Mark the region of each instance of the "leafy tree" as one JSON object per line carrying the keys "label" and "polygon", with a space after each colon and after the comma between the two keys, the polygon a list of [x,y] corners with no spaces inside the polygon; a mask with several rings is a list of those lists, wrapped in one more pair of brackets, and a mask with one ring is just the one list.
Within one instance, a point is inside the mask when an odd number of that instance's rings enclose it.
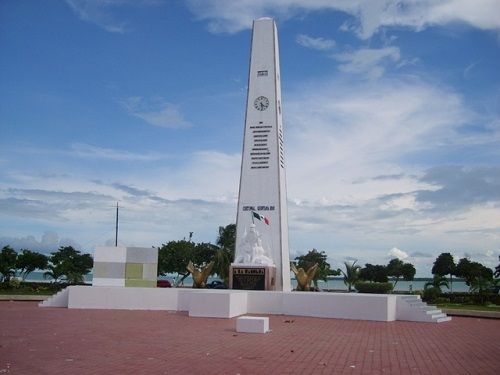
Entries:
{"label": "leafy tree", "polygon": [[494,274],[494,277],[498,278],[499,277],[500,277],[500,254],[499,256],[499,265],[497,266],[496,266]]}
{"label": "leafy tree", "polygon": [[395,258],[390,260],[389,264],[387,266],[387,275],[396,278],[394,285],[394,288],[401,277],[406,281],[410,281],[413,280],[416,271],[414,267],[411,263],[405,263],[399,259]]}
{"label": "leafy tree", "polygon": [[343,274],[344,278],[344,283],[348,288],[348,292],[352,292],[352,287],[359,279],[359,271],[361,267],[358,265],[356,265],[356,261],[355,261],[351,263],[348,262],[344,262],[344,263],[346,270],[345,272],[339,269],[339,271]]}
{"label": "leafy tree", "polygon": [[200,268],[209,263],[214,257],[217,251],[217,247],[213,244],[205,243],[196,244],[190,241],[183,240],[179,241],[171,241],[159,248],[158,257],[158,275],[164,275],[168,273],[173,273],[177,274],[175,284],[176,287],[186,279],[190,273],[187,269],[188,264],[191,261],[195,267]]}
{"label": "leafy tree", "polygon": [[486,294],[492,290],[496,284],[496,280],[482,277],[478,277],[471,281],[470,290],[470,291],[474,293],[478,293],[482,298],[481,299],[483,303],[484,301],[485,294]]}
{"label": "leafy tree", "polygon": [[382,265],[374,265],[367,263],[369,264],[365,264],[365,267],[360,269],[359,274],[360,279],[372,282],[388,282],[387,267]]}
{"label": "leafy tree", "polygon": [[23,280],[25,280],[28,275],[36,269],[43,269],[47,268],[48,264],[48,259],[45,255],[25,249],[24,248],[19,256],[18,254],[16,265],[17,270],[19,270]]}
{"label": "leafy tree", "polygon": [[457,265],[456,270],[456,275],[465,279],[466,284],[470,287],[480,278],[487,280],[493,280],[493,271],[487,267],[477,262],[473,262],[466,258],[462,258]]}
{"label": "leafy tree", "polygon": [[298,268],[302,268],[306,271],[311,267],[318,263],[318,267],[315,275],[313,281],[316,288],[318,287],[318,280],[320,279],[326,282],[329,275],[337,275],[341,274],[338,271],[332,270],[330,265],[327,261],[327,254],[323,251],[319,252],[318,250],[312,248],[307,254],[296,257],[297,265]]}
{"label": "leafy tree", "polygon": [[213,260],[218,249],[217,246],[210,243],[199,243],[195,245],[193,250],[192,259],[191,260],[196,267],[202,267],[206,265]]}
{"label": "leafy tree", "polygon": [[225,227],[219,226],[219,233],[216,244],[219,247],[215,253],[214,262],[213,272],[217,274],[227,285],[229,282],[229,269],[231,264],[234,260],[235,253],[236,233],[236,224],[230,224]]}
{"label": "leafy tree", "polygon": [[453,256],[449,253],[441,253],[436,259],[432,268],[432,274],[442,276],[450,275],[450,291],[452,291],[452,278],[456,271],[456,265]]}
{"label": "leafy tree", "polygon": [[403,280],[406,281],[411,281],[414,279],[416,272],[416,270],[413,264],[409,263],[404,263],[403,268]]}
{"label": "leafy tree", "polygon": [[15,276],[16,268],[17,252],[8,245],[3,247],[0,253],[0,272],[2,276],[1,279],[2,282],[7,283],[9,282],[11,277]]}
{"label": "leafy tree", "polygon": [[48,278],[52,279],[56,283],[61,282],[64,277],[65,276],[63,267],[60,265],[55,265],[49,264],[47,268],[48,269],[44,274],[44,278]]}
{"label": "leafy tree", "polygon": [[49,260],[48,271],[43,275],[46,277],[50,277],[56,282],[60,281],[64,279],[71,284],[80,283],[84,281],[84,276],[90,272],[93,266],[93,260],[90,254],[80,254],[82,253],[71,246],[61,246],[57,252],[52,252]]}
{"label": "leafy tree", "polygon": [[179,285],[189,274],[189,272],[186,268],[192,258],[194,251],[195,244],[193,242],[184,240],[178,241],[171,241],[166,244],[164,244],[159,248],[158,255],[158,275],[164,275],[168,273],[175,273],[177,274],[175,286]]}

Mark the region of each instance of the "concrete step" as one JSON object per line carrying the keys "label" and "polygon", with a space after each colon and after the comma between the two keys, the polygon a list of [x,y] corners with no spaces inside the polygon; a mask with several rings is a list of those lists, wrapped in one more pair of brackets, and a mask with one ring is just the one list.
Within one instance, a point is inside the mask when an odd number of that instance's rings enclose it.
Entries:
{"label": "concrete step", "polygon": [[442,314],[441,310],[429,310],[425,312],[428,315],[433,315],[431,316]]}
{"label": "concrete step", "polygon": [[426,306],[427,306],[427,304],[421,301],[409,301],[411,302],[406,302],[410,305],[415,307]]}
{"label": "concrete step", "polygon": [[447,316],[447,315],[441,312],[439,313],[431,314],[432,319],[437,319],[442,318]]}
{"label": "concrete step", "polygon": [[39,307],[67,307],[68,286],[50,297],[43,301],[38,304]]}
{"label": "concrete step", "polygon": [[424,302],[417,296],[403,296],[401,298],[406,306],[408,310],[404,314],[405,318],[409,320],[417,321],[430,322],[443,322],[451,320],[442,310],[433,305],[428,305]]}
{"label": "concrete step", "polygon": [[412,305],[412,308],[421,310],[422,311],[438,310],[436,306],[429,306],[425,304],[421,304],[423,305]]}
{"label": "concrete step", "polygon": [[439,309],[432,309],[430,310],[425,310],[425,313],[428,315],[442,314],[442,311]]}
{"label": "concrete step", "polygon": [[420,302],[421,298],[418,296],[404,296],[400,298],[404,299],[403,300],[408,301],[415,300],[419,300]]}
{"label": "concrete step", "polygon": [[51,301],[53,301],[56,296],[62,291],[60,291],[56,293],[56,294],[49,297],[43,301],[42,301],[38,304],[40,307],[45,306],[49,306]]}
{"label": "concrete step", "polygon": [[438,323],[450,321],[452,320],[452,318],[448,316],[444,316],[446,317],[443,317],[436,319],[436,323]]}

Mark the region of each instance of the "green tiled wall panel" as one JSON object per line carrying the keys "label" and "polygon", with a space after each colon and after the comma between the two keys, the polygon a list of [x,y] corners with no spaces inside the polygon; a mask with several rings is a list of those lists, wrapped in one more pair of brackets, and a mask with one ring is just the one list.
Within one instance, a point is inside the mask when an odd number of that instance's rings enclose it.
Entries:
{"label": "green tiled wall panel", "polygon": [[158,266],[155,262],[155,264],[148,263],[144,263],[143,270],[142,278],[148,280],[156,280],[157,278],[157,272]]}
{"label": "green tiled wall panel", "polygon": [[125,278],[126,280],[131,279],[142,279],[143,275],[143,264],[141,263],[126,263],[125,268]]}
{"label": "green tiled wall panel", "polygon": [[155,288],[157,284],[156,280],[152,280],[134,279],[126,279],[125,282],[125,287],[148,287]]}
{"label": "green tiled wall panel", "polygon": [[97,278],[124,278],[125,272],[125,263],[113,262],[94,262],[93,271],[93,276]]}

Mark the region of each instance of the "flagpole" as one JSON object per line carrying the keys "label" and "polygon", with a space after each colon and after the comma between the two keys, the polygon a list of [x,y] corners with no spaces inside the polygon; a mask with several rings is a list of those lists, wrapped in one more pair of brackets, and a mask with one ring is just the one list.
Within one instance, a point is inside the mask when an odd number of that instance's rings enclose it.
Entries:
{"label": "flagpole", "polygon": [[117,247],[118,237],[118,224],[119,206],[117,201],[116,208],[116,216],[115,233],[115,247]]}

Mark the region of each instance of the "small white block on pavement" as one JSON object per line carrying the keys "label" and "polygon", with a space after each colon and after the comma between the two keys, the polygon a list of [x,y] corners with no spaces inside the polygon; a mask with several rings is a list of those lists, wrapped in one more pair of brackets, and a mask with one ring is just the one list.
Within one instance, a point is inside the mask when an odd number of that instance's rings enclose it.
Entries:
{"label": "small white block on pavement", "polygon": [[262,317],[245,316],[237,318],[236,329],[237,332],[252,333],[267,333],[269,330],[269,317]]}

